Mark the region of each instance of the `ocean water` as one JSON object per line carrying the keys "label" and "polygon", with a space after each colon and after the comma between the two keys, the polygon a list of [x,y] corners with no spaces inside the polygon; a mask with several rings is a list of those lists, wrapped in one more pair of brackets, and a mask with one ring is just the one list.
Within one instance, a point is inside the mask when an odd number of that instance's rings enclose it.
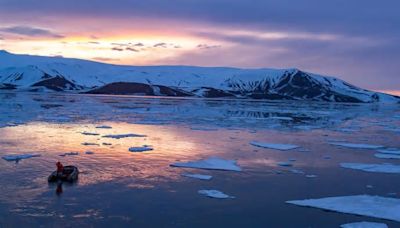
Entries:
{"label": "ocean water", "polygon": [[[127,227],[131,226],[160,227],[337,227],[341,224],[360,221],[384,222],[391,227],[400,226],[398,222],[326,211],[314,208],[299,207],[284,202],[290,200],[364,194],[400,198],[400,174],[377,173],[341,168],[339,163],[346,162],[388,164],[400,165],[400,160],[375,158],[375,149],[347,148],[333,145],[329,142],[342,142],[383,146],[385,148],[400,148],[400,105],[354,104],[342,104],[290,101],[269,102],[252,100],[221,100],[160,98],[154,97],[70,95],[64,94],[4,93],[0,94],[0,157],[18,154],[37,154],[41,156],[17,161],[0,160],[0,227],[55,227]],[[242,170],[238,172],[170,167],[173,163],[206,159],[210,157],[235,160]],[[63,183],[61,195],[56,193],[57,186],[47,182],[47,176],[56,169],[56,161],[79,167],[79,181],[73,184]],[[251,146],[250,141],[298,145],[298,148],[286,151]],[[203,189],[215,189],[235,197],[231,199],[213,199],[197,193]],[[212,179],[208,181],[184,177],[184,173],[212,175]],[[146,137],[108,138],[102,136],[116,134],[138,134]],[[153,150],[140,153],[130,152],[129,147],[151,146]],[[279,166],[279,162],[289,162],[292,166]],[[78,155],[59,156],[71,152],[78,152]],[[112,128],[96,128],[100,126],[109,126]],[[305,175],[316,175],[312,179]]]}

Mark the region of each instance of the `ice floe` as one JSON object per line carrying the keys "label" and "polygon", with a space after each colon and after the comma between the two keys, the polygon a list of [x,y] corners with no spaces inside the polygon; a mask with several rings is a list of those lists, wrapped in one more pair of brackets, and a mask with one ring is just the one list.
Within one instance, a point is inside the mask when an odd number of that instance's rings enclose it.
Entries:
{"label": "ice floe", "polygon": [[58,155],[63,157],[67,156],[74,156],[79,155],[79,152],[68,152],[66,153]]}
{"label": "ice floe", "polygon": [[230,196],[220,191],[216,190],[199,190],[198,193],[212,198],[225,199],[234,198],[236,197]]}
{"label": "ice floe", "polygon": [[153,149],[154,148],[148,145],[144,145],[141,147],[130,147],[129,150],[131,152],[139,152],[152,151]]}
{"label": "ice floe", "polygon": [[186,174],[182,174],[182,176],[192,178],[203,180],[211,180],[212,178],[212,176],[210,175],[197,174],[193,174],[185,173]]}
{"label": "ice floe", "polygon": [[315,178],[318,176],[313,174],[307,174],[309,175],[304,175],[308,178]]}
{"label": "ice floe", "polygon": [[283,150],[289,150],[294,149],[299,147],[300,146],[289,144],[283,144],[269,143],[265,142],[251,141],[250,144],[254,146],[266,148],[270,149]]}
{"label": "ice floe", "polygon": [[304,171],[296,169],[290,169],[289,171],[295,174],[304,174]]}
{"label": "ice floe", "polygon": [[118,139],[130,137],[146,137],[146,135],[136,134],[116,134],[112,135],[105,135],[101,137],[107,138],[111,138]]}
{"label": "ice floe", "polygon": [[98,133],[88,132],[81,132],[81,134],[91,136],[95,136],[100,135]]}
{"label": "ice floe", "polygon": [[99,146],[99,144],[95,143],[83,142],[85,143],[81,143],[81,145],[88,146]]}
{"label": "ice floe", "polygon": [[390,148],[388,149],[383,149],[377,150],[377,152],[385,154],[393,154],[400,155],[400,150],[395,148]]}
{"label": "ice floe", "polygon": [[217,128],[205,127],[192,127],[189,129],[199,131],[215,131],[219,130]]}
{"label": "ice floe", "polygon": [[386,164],[388,163],[382,164],[376,164],[356,163],[340,163],[340,166],[344,168],[354,169],[356,170],[360,170],[368,172],[391,173],[400,173],[400,165]]}
{"label": "ice floe", "polygon": [[344,213],[366,216],[391,220],[398,221],[400,222],[400,199],[386,197],[366,195],[354,195],[352,196],[345,196],[331,197],[316,199],[296,200],[290,201],[286,201],[286,203],[292,204],[300,206],[312,207]]}
{"label": "ice floe", "polygon": [[289,167],[293,166],[294,165],[290,162],[277,162],[276,164],[280,166]]}
{"label": "ice floe", "polygon": [[221,170],[232,171],[241,171],[241,168],[237,165],[235,160],[229,160],[223,159],[216,157],[210,157],[210,158],[202,160],[185,162],[179,162],[171,164],[172,167],[196,168],[201,169]]}
{"label": "ice floe", "polygon": [[329,144],[337,146],[345,147],[349,148],[360,149],[377,149],[384,148],[384,146],[378,145],[366,144],[348,143],[330,142],[329,143]]}
{"label": "ice floe", "polygon": [[102,126],[96,126],[97,129],[110,129],[113,127],[105,125],[100,125]]}
{"label": "ice floe", "polygon": [[2,157],[4,160],[9,161],[19,161],[19,160],[31,158],[35,157],[39,157],[42,155],[38,154],[21,154],[17,155],[7,155]]}
{"label": "ice floe", "polygon": [[381,153],[378,153],[374,154],[375,157],[385,159],[400,159],[400,154],[387,154]]}
{"label": "ice floe", "polygon": [[382,223],[369,222],[361,221],[363,222],[358,222],[343,224],[339,227],[344,228],[388,228],[388,226],[386,224]]}

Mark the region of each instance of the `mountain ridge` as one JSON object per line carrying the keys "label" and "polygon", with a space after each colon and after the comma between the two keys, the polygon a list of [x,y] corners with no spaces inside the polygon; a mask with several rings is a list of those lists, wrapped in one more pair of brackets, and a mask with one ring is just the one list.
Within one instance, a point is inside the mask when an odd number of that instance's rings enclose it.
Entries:
{"label": "mountain ridge", "polygon": [[274,69],[266,68],[246,69],[230,67],[167,66],[137,66],[115,65],[86,60],[68,58],[13,54],[0,49],[0,89],[24,90],[33,91],[49,91],[113,94],[122,94],[168,96],[224,97],[275,100],[303,100],[337,102],[375,103],[373,102],[399,103],[400,98],[395,96],[363,89],[336,78],[305,72],[295,68],[287,69]]}

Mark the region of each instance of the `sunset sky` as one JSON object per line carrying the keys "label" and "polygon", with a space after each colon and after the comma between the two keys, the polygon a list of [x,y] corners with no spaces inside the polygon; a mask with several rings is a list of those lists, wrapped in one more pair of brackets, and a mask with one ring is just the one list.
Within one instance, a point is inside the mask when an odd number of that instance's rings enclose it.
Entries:
{"label": "sunset sky", "polygon": [[313,0],[149,0],[142,1],[126,0],[101,1],[89,0],[85,1],[71,0],[0,0],[0,48],[15,53],[22,53],[80,58],[116,64],[143,65],[163,65],[167,64],[182,65],[287,68],[295,67],[312,72],[335,76],[365,88],[379,90],[400,90],[400,18],[399,14],[400,2],[393,0],[382,1],[370,0],[361,1],[349,0],[333,0],[329,1]]}

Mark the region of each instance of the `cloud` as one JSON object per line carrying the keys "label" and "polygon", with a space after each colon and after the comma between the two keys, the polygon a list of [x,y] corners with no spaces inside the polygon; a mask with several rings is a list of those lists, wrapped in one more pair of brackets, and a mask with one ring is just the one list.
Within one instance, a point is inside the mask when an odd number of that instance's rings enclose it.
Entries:
{"label": "cloud", "polygon": [[140,43],[133,44],[133,46],[138,47],[142,47],[145,45],[143,43],[139,42]]}
{"label": "cloud", "polygon": [[127,47],[126,49],[125,47],[125,50],[134,52],[138,52],[140,51],[136,49],[131,47]]}
{"label": "cloud", "polygon": [[26,36],[33,37],[39,37],[60,38],[64,38],[65,36],[58,34],[52,32],[52,31],[45,29],[32,27],[26,26],[13,26],[11,27],[6,27],[0,28],[0,31],[13,34]]}
{"label": "cloud", "polygon": [[197,45],[197,48],[202,49],[210,49],[219,48],[222,46],[220,45],[212,45],[204,44],[201,44]]}
{"label": "cloud", "polygon": [[167,48],[167,44],[163,42],[159,43],[157,43],[152,46],[154,47],[158,47]]}
{"label": "cloud", "polygon": [[122,48],[114,47],[112,48],[111,49],[111,50],[116,51],[124,51],[124,49]]}

